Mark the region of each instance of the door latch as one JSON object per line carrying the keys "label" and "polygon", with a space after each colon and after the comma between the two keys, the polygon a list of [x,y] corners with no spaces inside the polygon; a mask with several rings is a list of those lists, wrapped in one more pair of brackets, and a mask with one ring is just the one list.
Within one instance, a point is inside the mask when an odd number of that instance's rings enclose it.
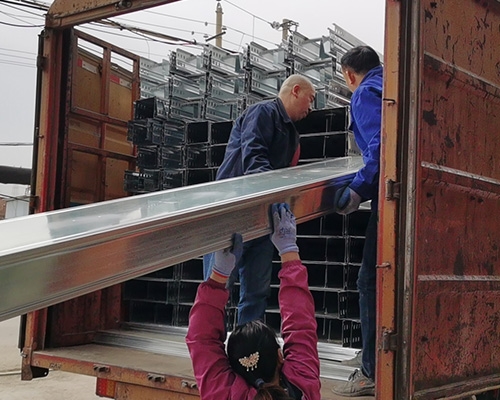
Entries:
{"label": "door latch", "polygon": [[396,351],[398,347],[398,335],[393,331],[389,330],[385,330],[383,333],[382,340],[382,348],[383,352]]}
{"label": "door latch", "polygon": [[386,200],[393,200],[400,199],[401,184],[400,182],[396,182],[390,179],[386,181],[386,194],[385,196]]}

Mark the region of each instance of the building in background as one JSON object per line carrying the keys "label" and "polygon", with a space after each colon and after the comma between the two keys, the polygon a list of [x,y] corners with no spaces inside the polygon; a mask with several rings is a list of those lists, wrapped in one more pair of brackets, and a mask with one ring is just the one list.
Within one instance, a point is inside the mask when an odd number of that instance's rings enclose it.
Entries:
{"label": "building in background", "polygon": [[[23,185],[14,185],[2,185],[4,187],[0,193],[0,220],[9,218],[13,218],[28,215],[29,213],[29,203],[30,199],[29,192],[29,186]],[[8,194],[4,193],[8,191]]]}

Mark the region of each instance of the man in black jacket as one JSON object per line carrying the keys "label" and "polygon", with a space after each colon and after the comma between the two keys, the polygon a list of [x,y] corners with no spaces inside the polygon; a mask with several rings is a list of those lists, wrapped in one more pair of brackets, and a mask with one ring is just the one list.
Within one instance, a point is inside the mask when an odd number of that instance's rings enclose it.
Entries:
{"label": "man in black jacket", "polygon": [[[263,101],[248,107],[236,121],[231,132],[224,159],[217,173],[216,180],[273,170],[297,165],[300,153],[299,135],[293,123],[309,115],[315,96],[315,88],[308,78],[295,74],[287,78],[283,83],[277,98],[273,100]],[[244,324],[250,321],[263,318],[270,289],[272,262],[274,247],[268,236],[244,243],[243,255],[229,282],[230,286],[239,276],[240,284],[240,296],[238,308],[238,324]],[[209,254],[204,257],[204,273],[205,281],[210,276],[213,264],[213,254]]]}

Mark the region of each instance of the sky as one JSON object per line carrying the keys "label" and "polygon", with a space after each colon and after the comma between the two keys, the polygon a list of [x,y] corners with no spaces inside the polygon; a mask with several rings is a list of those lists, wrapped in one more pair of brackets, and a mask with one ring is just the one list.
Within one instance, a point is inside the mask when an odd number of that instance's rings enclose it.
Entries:
{"label": "sky", "polygon": [[[223,25],[227,27],[227,32],[223,37],[223,46],[231,50],[241,50],[252,40],[268,48],[276,48],[281,39],[282,32],[271,28],[271,22],[280,22],[286,18],[298,23],[297,31],[308,38],[317,38],[328,35],[333,22],[383,54],[385,0],[310,0],[306,1],[292,0],[219,0],[223,10]],[[31,168],[32,147],[23,144],[32,143],[34,116],[36,73],[35,62],[38,38],[44,24],[43,11],[24,7],[22,0],[11,0],[7,3],[0,0],[0,108],[0,165]],[[139,27],[202,43],[215,32],[215,12],[217,0],[183,0],[137,13],[131,13],[115,18],[120,23]],[[169,52],[179,47],[154,42],[131,34],[92,25],[81,30],[155,61],[167,60]],[[200,53],[200,47],[184,46],[185,51]],[[50,5],[51,1],[33,0],[39,3]]]}

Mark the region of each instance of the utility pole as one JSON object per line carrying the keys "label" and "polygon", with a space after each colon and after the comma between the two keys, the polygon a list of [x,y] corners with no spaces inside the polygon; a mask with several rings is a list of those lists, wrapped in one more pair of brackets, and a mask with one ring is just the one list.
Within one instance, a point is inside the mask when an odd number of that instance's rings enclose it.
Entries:
{"label": "utility pole", "polygon": [[292,20],[284,18],[281,24],[277,23],[279,22],[274,22],[270,25],[275,29],[283,28],[282,29],[282,41],[286,42],[288,39],[288,34],[291,29],[292,26],[294,26],[296,31],[298,24],[298,23]]}
{"label": "utility pole", "polygon": [[216,31],[215,33],[216,41],[215,43],[217,47],[222,48],[222,33],[223,35],[222,26],[222,18],[223,12],[220,0],[217,0],[216,15]]}
{"label": "utility pole", "polygon": [[284,18],[281,25],[282,27],[282,41],[285,42],[288,40],[288,33],[290,25],[291,20]]}

